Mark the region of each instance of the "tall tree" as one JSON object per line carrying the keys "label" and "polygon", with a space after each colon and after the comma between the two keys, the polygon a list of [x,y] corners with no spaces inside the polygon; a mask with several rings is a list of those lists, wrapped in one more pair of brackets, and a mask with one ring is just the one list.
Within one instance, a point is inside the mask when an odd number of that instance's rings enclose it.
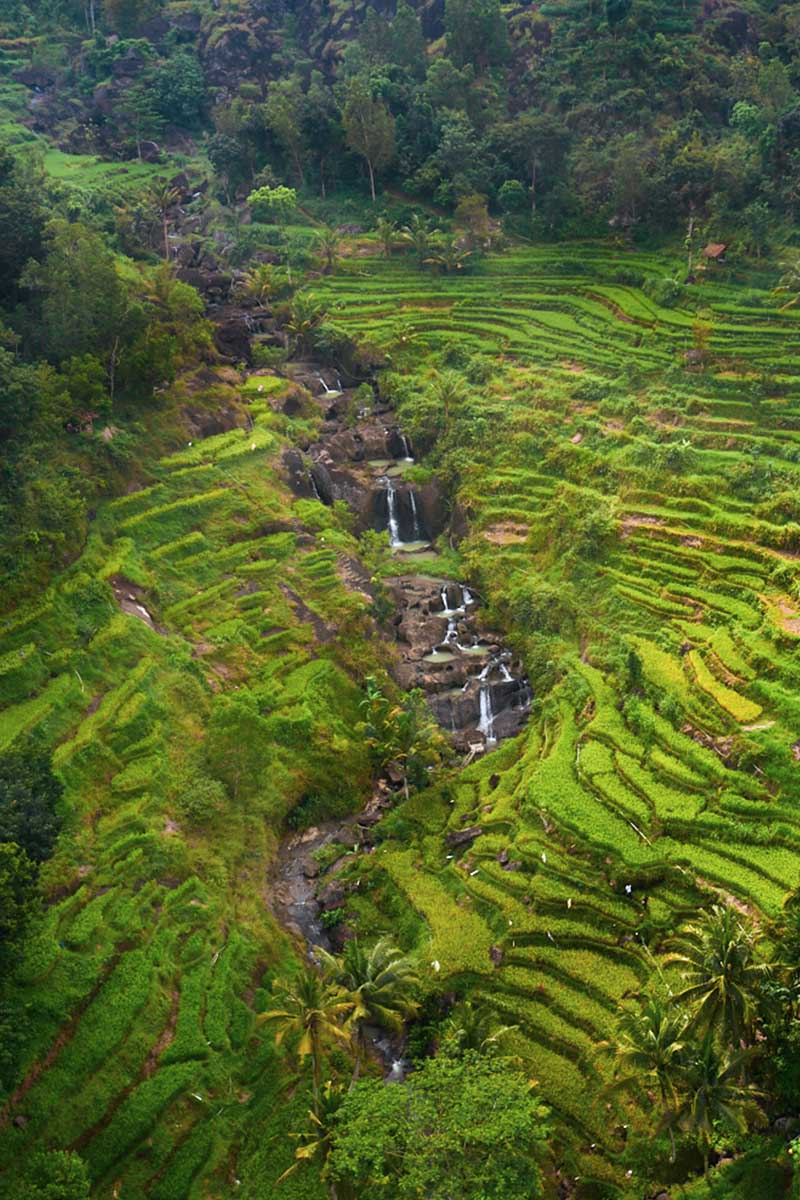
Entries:
{"label": "tall tree", "polygon": [[448,53],[456,65],[461,67],[467,64],[474,64],[479,71],[503,65],[509,57],[510,49],[506,23],[499,0],[445,0],[445,25]]}
{"label": "tall tree", "polygon": [[515,168],[526,180],[529,186],[531,211],[535,213],[542,182],[555,178],[564,167],[564,161],[569,139],[568,131],[558,118],[544,112],[529,112],[520,115],[498,131],[499,141]]}
{"label": "tall tree", "polygon": [[323,1061],[332,1044],[347,1044],[350,1035],[342,1023],[352,1008],[352,1002],[342,995],[341,989],[331,987],[313,968],[308,968],[295,980],[276,982],[274,989],[277,1007],[260,1014],[258,1020],[276,1026],[276,1044],[280,1044],[286,1036],[294,1041],[294,1052],[301,1063],[310,1058],[312,1073],[313,1104],[315,1115],[319,1111]]}
{"label": "tall tree", "polygon": [[348,147],[365,160],[368,170],[372,202],[376,200],[375,178],[393,161],[396,152],[395,131],[395,121],[385,104],[381,100],[374,98],[368,81],[362,77],[357,76],[347,82],[343,95],[342,118]]}
{"label": "tall tree", "polygon": [[266,102],[264,108],[265,123],[289,155],[295,171],[298,186],[303,187],[305,180],[305,169],[308,147],[304,118],[305,112],[305,98],[300,81],[295,76],[285,79],[279,79],[270,84]]}

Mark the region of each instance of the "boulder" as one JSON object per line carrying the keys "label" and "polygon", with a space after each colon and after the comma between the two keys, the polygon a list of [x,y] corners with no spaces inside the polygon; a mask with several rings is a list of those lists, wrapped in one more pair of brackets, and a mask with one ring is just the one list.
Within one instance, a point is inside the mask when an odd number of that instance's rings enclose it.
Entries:
{"label": "boulder", "polygon": [[251,353],[250,344],[250,332],[244,318],[240,316],[230,318],[215,326],[214,331],[214,342],[219,353],[232,362],[250,362]]}
{"label": "boulder", "polygon": [[446,835],[445,840],[447,846],[451,849],[455,849],[470,844],[484,832],[481,826],[471,826],[465,829],[451,832]]}

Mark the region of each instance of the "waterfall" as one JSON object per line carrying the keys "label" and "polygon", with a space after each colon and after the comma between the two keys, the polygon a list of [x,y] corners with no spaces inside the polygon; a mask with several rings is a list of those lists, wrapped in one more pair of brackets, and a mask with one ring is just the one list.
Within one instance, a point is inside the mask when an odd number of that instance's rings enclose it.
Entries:
{"label": "waterfall", "polygon": [[414,458],[411,451],[411,447],[408,439],[406,435],[400,433],[400,436],[403,446],[405,458],[405,462],[414,462]]}
{"label": "waterfall", "polygon": [[409,491],[410,504],[413,516],[413,529],[412,540],[417,541],[423,540],[420,527],[414,490],[412,486]]}
{"label": "waterfall", "polygon": [[479,731],[483,734],[487,744],[494,744],[497,739],[493,732],[494,716],[491,694],[491,685],[488,678],[492,668],[495,664],[493,660],[487,664],[478,677],[480,685],[479,701],[480,705],[480,717],[478,727]]}
{"label": "waterfall", "polygon": [[513,677],[509,671],[505,663],[500,661],[498,665],[502,676],[503,681],[508,682],[513,682]]}
{"label": "waterfall", "polygon": [[317,377],[322,385],[325,396],[337,396],[341,394],[341,385],[339,386],[339,390],[329,388],[324,378],[320,374]]}
{"label": "waterfall", "polygon": [[386,477],[386,487],[388,522],[388,529],[390,536],[390,544],[392,548],[400,547],[403,543],[400,535],[400,529],[397,511],[397,497],[394,483],[391,478]]}
{"label": "waterfall", "polygon": [[469,590],[466,586],[462,586],[462,591],[463,605],[467,606],[471,605],[475,603],[474,598]]}

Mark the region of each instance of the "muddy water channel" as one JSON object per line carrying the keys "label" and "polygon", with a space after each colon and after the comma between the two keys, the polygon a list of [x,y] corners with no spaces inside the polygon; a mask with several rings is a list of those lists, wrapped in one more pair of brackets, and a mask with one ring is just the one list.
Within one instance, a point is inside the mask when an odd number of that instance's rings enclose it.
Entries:
{"label": "muddy water channel", "polygon": [[[482,618],[481,598],[463,582],[423,575],[421,559],[447,527],[446,507],[436,481],[419,486],[404,476],[414,462],[413,447],[388,407],[354,413],[355,396],[334,375],[309,363],[291,364],[292,376],[313,394],[324,415],[318,442],[285,452],[284,464],[290,484],[298,495],[317,498],[325,505],[344,500],[355,513],[357,530],[386,530],[397,565],[397,574],[387,582],[396,605],[392,626],[399,654],[393,674],[402,688],[421,688],[435,717],[461,753],[470,757],[490,751],[500,740],[518,733],[527,718],[532,694],[520,664]],[[340,948],[350,931],[334,921],[353,883],[340,880],[357,852],[372,847],[371,828],[396,798],[390,783],[382,782],[361,813],[287,836],[280,845],[269,885],[274,909],[281,923],[308,947]],[[393,1078],[401,1071],[401,1050],[376,1031],[372,1043]],[[327,863],[321,872],[319,858]]]}

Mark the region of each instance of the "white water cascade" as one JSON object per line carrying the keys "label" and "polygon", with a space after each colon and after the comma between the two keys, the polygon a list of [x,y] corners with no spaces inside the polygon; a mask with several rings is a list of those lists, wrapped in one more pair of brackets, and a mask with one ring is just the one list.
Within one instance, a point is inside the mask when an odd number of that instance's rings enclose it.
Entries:
{"label": "white water cascade", "polygon": [[409,441],[406,435],[400,434],[400,436],[403,446],[405,458],[405,462],[414,463],[414,458],[411,452],[411,449]]}
{"label": "white water cascade", "polygon": [[397,495],[393,480],[387,476],[386,481],[386,487],[388,522],[388,528],[390,536],[390,544],[392,548],[397,548],[403,544],[400,534],[400,529],[397,511]]}
{"label": "white water cascade", "polygon": [[489,675],[495,663],[492,659],[483,669],[478,677],[480,688],[479,696],[480,714],[478,729],[483,734],[487,744],[494,744],[497,740],[493,730],[495,717],[492,706],[491,687],[489,680]]}
{"label": "white water cascade", "polygon": [[412,536],[414,541],[423,541],[420,527],[418,514],[415,495],[413,487],[409,489],[409,497],[413,518],[413,532]]}
{"label": "white water cascade", "polygon": [[339,385],[338,390],[336,389],[329,388],[324,378],[320,375],[317,376],[324,390],[324,394],[327,396],[339,396],[341,393],[341,384],[337,376],[337,382]]}

